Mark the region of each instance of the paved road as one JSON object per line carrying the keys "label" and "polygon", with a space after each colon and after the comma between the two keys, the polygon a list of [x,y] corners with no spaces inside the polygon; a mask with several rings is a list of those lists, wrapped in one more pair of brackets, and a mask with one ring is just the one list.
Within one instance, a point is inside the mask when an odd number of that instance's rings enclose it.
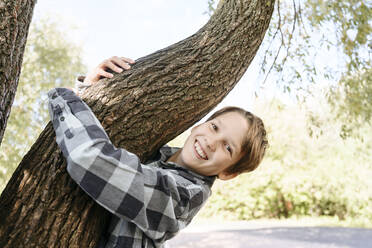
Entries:
{"label": "paved road", "polygon": [[180,234],[167,244],[172,248],[372,248],[372,229],[351,228],[329,227],[280,227],[250,228],[244,228],[220,230],[200,230],[184,232]]}

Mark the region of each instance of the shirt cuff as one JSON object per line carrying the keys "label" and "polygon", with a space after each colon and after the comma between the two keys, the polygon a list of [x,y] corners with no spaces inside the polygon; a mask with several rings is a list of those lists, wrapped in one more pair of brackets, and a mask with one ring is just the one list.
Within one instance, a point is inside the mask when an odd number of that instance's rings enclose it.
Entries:
{"label": "shirt cuff", "polygon": [[92,85],[92,84],[87,82],[83,82],[85,78],[84,76],[79,76],[75,82],[75,87],[74,92],[78,95],[80,96],[84,91]]}

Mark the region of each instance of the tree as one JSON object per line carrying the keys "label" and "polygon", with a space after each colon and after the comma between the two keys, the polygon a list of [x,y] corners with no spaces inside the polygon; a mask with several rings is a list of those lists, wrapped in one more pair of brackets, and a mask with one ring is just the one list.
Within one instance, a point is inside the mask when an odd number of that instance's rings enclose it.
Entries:
{"label": "tree", "polygon": [[46,94],[49,89],[58,86],[71,86],[79,72],[85,71],[80,56],[81,52],[79,47],[66,39],[66,35],[63,33],[61,24],[50,21],[50,18],[43,17],[42,19],[32,23],[23,58],[22,71],[19,82],[19,89],[16,95],[5,133],[0,152],[0,193],[7,181],[27,150],[36,139],[38,134],[42,131],[49,119],[47,107],[44,103],[46,99]]}
{"label": "tree", "polygon": [[0,0],[0,42],[1,46],[0,53],[0,82],[1,80],[0,89],[0,144],[1,144],[10,112],[18,84],[24,50],[29,27],[32,17],[33,9],[36,3],[36,0],[29,1],[13,0]]}
{"label": "tree", "polygon": [[[279,78],[275,78],[284,91],[294,91],[297,95],[307,99],[311,95],[319,94],[317,85],[319,81],[327,81],[331,89],[325,89],[328,101],[336,114],[331,122],[343,121],[340,135],[345,138],[351,135],[358,136],[359,128],[370,122],[371,94],[371,84],[370,77],[371,59],[370,55],[371,45],[372,28],[370,24],[372,20],[372,12],[371,3],[365,0],[361,1],[352,0],[342,1],[308,0],[294,0],[292,1],[278,1],[272,24],[269,28],[268,39],[262,46],[264,55],[262,57],[263,72],[268,73],[272,71]],[[321,117],[316,117],[309,112],[313,126],[309,128],[322,133],[326,126],[322,124]],[[275,43],[272,39],[279,41]]]}
{"label": "tree", "polygon": [[363,142],[365,139],[365,129],[371,129],[372,110],[372,70],[371,68],[354,73],[353,75],[343,76],[337,86],[334,86],[328,89],[324,90],[323,94],[327,100],[329,105],[332,109],[333,116],[326,118],[319,114],[309,114],[310,120],[309,127],[312,131],[318,129],[318,132],[323,132],[327,122],[339,123],[340,127],[338,133],[344,139],[351,137],[358,138]]}
{"label": "tree", "polygon": [[[275,73],[277,83],[280,83],[284,90],[293,90],[293,84],[297,83],[299,89],[305,88],[307,85],[298,81],[313,82],[320,78],[338,81],[342,77],[355,74],[359,71],[367,69],[371,66],[370,56],[372,28],[370,24],[372,17],[371,2],[364,0],[360,1],[354,0],[338,1],[316,0],[282,0],[276,2],[275,11],[266,37],[259,53],[261,68],[266,80],[271,71]],[[331,50],[342,61],[334,68],[325,62],[320,67],[315,63],[322,59],[323,53]],[[217,0],[208,0],[208,14],[214,13]]]}
{"label": "tree", "polygon": [[[175,44],[139,59],[130,70],[90,87],[82,96],[102,123],[115,146],[123,147],[137,154],[143,161],[149,158],[159,147],[179,134],[200,119],[221,101],[240,79],[255,55],[270,22],[275,0],[262,0],[250,1],[225,0],[216,11],[207,24],[193,35]],[[66,165],[61,152],[55,142],[55,138],[50,122],[25,156],[0,197],[0,220],[0,247],[94,247],[100,234],[107,223],[107,212],[92,201],[70,178],[66,171]]]}
{"label": "tree", "polygon": [[[335,117],[344,121],[341,136],[346,137],[352,134],[356,134],[362,122],[369,121],[368,111],[371,107],[370,93],[371,81],[365,80],[371,67],[371,57],[372,15],[371,2],[364,0],[360,1],[354,0],[338,1],[316,0],[282,0],[276,2],[273,18],[268,30],[268,34],[265,39],[258,54],[261,68],[261,88],[267,82],[269,87],[278,87],[290,95],[298,97],[301,101],[305,101],[309,96],[318,94],[318,83],[326,81],[331,85],[332,90],[328,91],[327,97],[335,112],[341,113]],[[208,0],[209,8],[209,13],[213,13],[216,0]],[[345,101],[340,100],[340,96],[347,96]],[[320,121],[316,121],[319,129],[321,129]],[[363,84],[358,84],[361,79]],[[347,118],[343,118],[347,112]]]}

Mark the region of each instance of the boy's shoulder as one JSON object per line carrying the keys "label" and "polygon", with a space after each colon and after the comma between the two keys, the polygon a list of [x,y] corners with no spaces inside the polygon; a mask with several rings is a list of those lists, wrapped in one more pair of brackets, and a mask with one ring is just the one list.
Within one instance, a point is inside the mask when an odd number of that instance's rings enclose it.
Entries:
{"label": "boy's shoulder", "polygon": [[158,152],[160,155],[160,160],[162,161],[166,161],[174,154],[182,148],[176,147],[172,147],[167,145],[163,145],[158,151]]}
{"label": "boy's shoulder", "polygon": [[167,146],[169,145],[165,145],[161,147],[160,147],[152,157],[144,163],[149,164],[158,161],[165,162],[175,153],[182,148]]}
{"label": "boy's shoulder", "polygon": [[[177,147],[173,147],[165,145],[158,150],[155,158],[152,162],[162,169],[169,171],[171,171],[176,175],[185,179],[188,183],[200,185],[207,185],[208,187],[212,186],[215,180],[215,176],[205,176],[201,175],[173,162],[167,162],[168,159],[174,154],[182,148]],[[184,180],[181,180],[180,183]]]}

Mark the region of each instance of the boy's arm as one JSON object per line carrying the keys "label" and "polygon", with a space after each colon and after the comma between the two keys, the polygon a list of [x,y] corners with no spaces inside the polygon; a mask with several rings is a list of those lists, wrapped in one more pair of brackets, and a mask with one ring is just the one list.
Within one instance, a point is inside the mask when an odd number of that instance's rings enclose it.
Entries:
{"label": "boy's arm", "polygon": [[67,161],[67,169],[72,178],[98,203],[114,214],[136,224],[141,229],[150,237],[157,240],[168,239],[183,228],[189,216],[197,211],[208,196],[209,192],[205,192],[202,187],[198,187],[193,184],[180,185],[172,174],[156,167],[142,165],[137,156],[123,149],[118,149],[113,146],[100,123],[87,105],[69,89],[57,88],[48,91],[49,103],[48,108],[56,135],[56,140]]}

